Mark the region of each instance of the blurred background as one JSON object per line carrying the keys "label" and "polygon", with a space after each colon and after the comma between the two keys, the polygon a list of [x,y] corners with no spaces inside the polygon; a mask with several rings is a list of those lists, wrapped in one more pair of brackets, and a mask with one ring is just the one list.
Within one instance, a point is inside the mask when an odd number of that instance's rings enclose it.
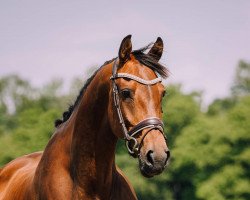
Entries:
{"label": "blurred background", "polygon": [[135,188],[139,198],[143,200],[154,199],[164,200],[201,199],[215,200],[234,199],[241,200],[250,198],[250,41],[250,2],[246,0],[232,1],[217,0],[205,1],[192,0],[188,1],[101,1],[33,1],[29,0],[21,1],[0,1],[0,166],[21,155],[44,149],[54,130],[54,120],[60,118],[62,114],[74,100],[87,78],[106,61],[117,56],[121,40],[128,34],[132,34],[133,49],[137,49],[155,41],[158,36],[162,37],[165,45],[164,54],[161,60],[170,70],[171,74],[165,83],[167,94],[163,102],[164,121],[172,156],[169,167],[163,174],[148,180],[140,175],[137,161],[128,156],[123,142],[118,142],[116,162],[129,178]]}

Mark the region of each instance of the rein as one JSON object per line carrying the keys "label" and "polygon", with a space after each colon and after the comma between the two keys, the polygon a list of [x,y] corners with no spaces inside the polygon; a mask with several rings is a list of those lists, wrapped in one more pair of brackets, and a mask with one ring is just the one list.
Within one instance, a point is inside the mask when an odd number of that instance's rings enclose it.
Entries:
{"label": "rein", "polygon": [[[153,85],[157,83],[162,81],[161,77],[158,77],[152,80],[146,80],[131,74],[123,73],[117,73],[118,66],[117,62],[117,58],[114,62],[112,72],[112,77],[111,75],[110,79],[112,82],[112,88],[113,92],[114,104],[116,108],[119,119],[120,124],[121,124],[124,136],[124,138],[123,138],[126,142],[126,146],[128,151],[132,156],[136,157],[138,156],[140,152],[140,148],[143,141],[143,140],[146,136],[151,130],[156,129],[160,131],[163,135],[166,140],[166,137],[164,133],[164,126],[162,120],[156,117],[153,117],[147,118],[143,120],[136,125],[129,131],[127,130],[121,110],[120,103],[118,88],[117,84],[116,84],[115,80],[119,78],[125,78],[133,80],[145,85]],[[149,129],[145,134],[142,139],[141,143],[139,144],[136,139],[135,136],[144,129]]]}

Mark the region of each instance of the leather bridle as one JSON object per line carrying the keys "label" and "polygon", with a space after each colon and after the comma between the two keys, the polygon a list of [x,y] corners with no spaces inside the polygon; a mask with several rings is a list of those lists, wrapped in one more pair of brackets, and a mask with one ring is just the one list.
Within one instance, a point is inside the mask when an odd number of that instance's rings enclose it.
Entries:
{"label": "leather bridle", "polygon": [[[147,85],[153,85],[163,80],[157,74],[157,78],[152,80],[146,80],[131,74],[123,73],[117,73],[118,65],[118,60],[117,58],[114,62],[112,72],[112,77],[111,75],[110,79],[112,82],[112,86],[114,103],[119,119],[120,124],[121,124],[124,136],[124,140],[126,141],[126,146],[128,151],[132,156],[136,157],[139,155],[141,146],[143,140],[150,131],[156,129],[160,131],[163,135],[166,140],[166,137],[164,133],[164,126],[162,120],[156,117],[153,117],[147,118],[143,120],[136,125],[130,130],[127,129],[122,115],[120,104],[119,94],[118,87],[115,81],[116,79],[121,78],[125,78],[136,81],[142,84]],[[147,131],[144,135],[139,145],[135,137],[138,133],[145,129],[149,129]]]}

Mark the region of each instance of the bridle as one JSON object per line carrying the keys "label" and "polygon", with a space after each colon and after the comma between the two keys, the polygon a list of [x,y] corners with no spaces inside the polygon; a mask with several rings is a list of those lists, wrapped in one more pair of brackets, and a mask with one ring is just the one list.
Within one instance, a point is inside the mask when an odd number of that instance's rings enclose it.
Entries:
{"label": "bridle", "polygon": [[[164,126],[162,120],[156,117],[153,117],[147,118],[143,120],[137,124],[129,131],[126,127],[122,114],[120,104],[119,94],[118,87],[115,81],[116,79],[121,78],[125,78],[133,80],[145,85],[153,85],[157,83],[162,81],[161,77],[157,76],[158,77],[152,80],[146,80],[131,74],[123,73],[117,73],[118,66],[117,61],[118,63],[118,59],[117,58],[114,62],[112,72],[112,77],[111,75],[110,79],[112,82],[112,86],[114,103],[119,119],[119,123],[121,124],[127,149],[130,154],[135,157],[139,156],[141,145],[143,141],[143,140],[146,136],[151,130],[156,129],[160,131],[163,135],[166,140],[166,137],[164,133]],[[145,129],[149,129],[147,131],[144,135],[139,145],[135,137],[138,133]]]}

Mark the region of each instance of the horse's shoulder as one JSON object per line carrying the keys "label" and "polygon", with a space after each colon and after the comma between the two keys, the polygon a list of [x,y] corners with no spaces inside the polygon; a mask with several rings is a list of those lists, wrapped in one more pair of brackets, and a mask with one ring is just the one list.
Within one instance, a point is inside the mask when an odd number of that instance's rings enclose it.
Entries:
{"label": "horse's shoulder", "polygon": [[42,152],[38,152],[27,155],[25,155],[21,157],[19,157],[8,163],[0,170],[0,184],[4,181],[9,179],[14,175],[20,170],[26,171],[27,170],[36,167],[41,158]]}
{"label": "horse's shoulder", "polygon": [[2,176],[12,175],[17,170],[31,164],[38,164],[38,163],[40,160],[42,153],[43,152],[37,152],[30,154],[19,157],[6,164],[2,169],[1,167],[0,174],[0,180],[4,177]]}
{"label": "horse's shoulder", "polygon": [[31,184],[35,171],[36,168],[40,160],[42,153],[43,152],[38,152],[20,157],[8,163],[2,168],[0,170],[0,200],[2,196],[7,198],[8,200],[7,196],[10,196],[15,193],[16,196],[20,191],[17,189],[27,186],[27,184]]}

